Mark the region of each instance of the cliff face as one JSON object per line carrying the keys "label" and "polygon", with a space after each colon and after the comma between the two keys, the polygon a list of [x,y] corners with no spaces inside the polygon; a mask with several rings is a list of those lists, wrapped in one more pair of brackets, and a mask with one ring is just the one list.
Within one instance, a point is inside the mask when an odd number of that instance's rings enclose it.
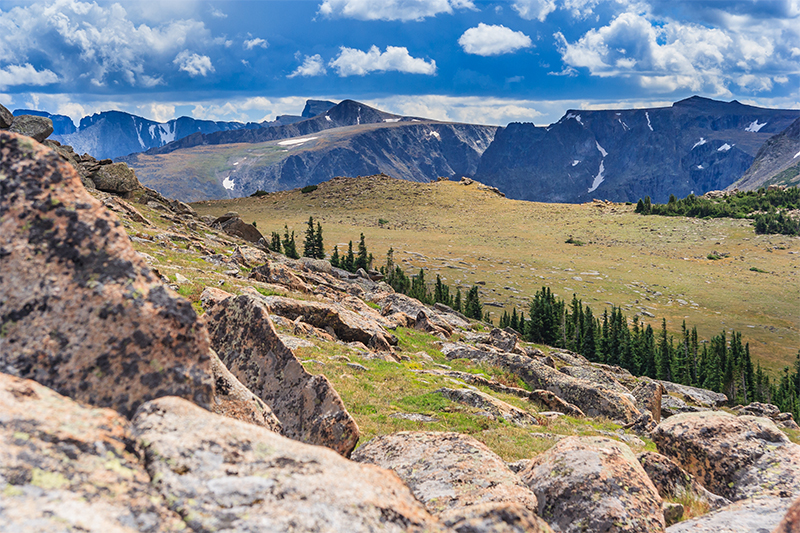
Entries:
{"label": "cliff face", "polygon": [[729,187],[730,189],[737,188],[741,190],[753,190],[763,186],[774,185],[786,185],[790,186],[800,184],[800,117],[782,132],[770,138],[759,150],[753,163],[742,178]]}
{"label": "cliff face", "polygon": [[511,198],[549,202],[583,202],[598,198],[620,201],[634,201],[649,194],[656,202],[666,202],[671,193],[679,197],[727,187],[739,178],[750,167],[760,146],[772,135],[783,130],[800,115],[800,111],[766,109],[743,105],[737,102],[724,103],[693,96],[668,108],[631,110],[583,111],[571,110],[558,122],[546,128],[537,127],[532,124],[512,124],[498,131],[495,140],[483,156],[475,176],[479,181],[498,187]]}

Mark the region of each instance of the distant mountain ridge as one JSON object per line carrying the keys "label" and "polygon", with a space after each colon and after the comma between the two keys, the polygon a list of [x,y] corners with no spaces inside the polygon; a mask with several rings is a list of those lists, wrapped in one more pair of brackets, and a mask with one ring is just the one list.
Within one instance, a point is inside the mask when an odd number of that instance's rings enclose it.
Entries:
{"label": "distant mountain ridge", "polygon": [[753,163],[741,179],[730,185],[727,189],[753,190],[763,186],[774,185],[785,185],[790,186],[800,184],[800,117],[783,131],[767,140],[759,150]]}
{"label": "distant mountain ridge", "polygon": [[570,110],[557,122],[546,127],[515,123],[499,130],[492,144],[482,156],[475,178],[487,184],[495,186],[512,198],[546,202],[585,202],[597,198],[618,201],[634,201],[649,195],[655,202],[666,202],[672,193],[679,197],[725,188],[742,176],[752,163],[759,149],[770,136],[783,130],[800,116],[800,111],[758,108],[734,101],[726,103],[695,96],[678,102],[667,108],[592,111]]}

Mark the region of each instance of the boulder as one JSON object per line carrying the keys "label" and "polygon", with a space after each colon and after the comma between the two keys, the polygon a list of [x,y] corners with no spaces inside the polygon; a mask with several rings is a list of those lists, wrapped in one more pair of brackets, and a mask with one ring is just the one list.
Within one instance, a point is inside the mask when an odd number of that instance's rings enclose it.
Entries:
{"label": "boulder", "polygon": [[800,529],[800,498],[797,498],[788,510],[780,523],[772,533],[797,533]]}
{"label": "boulder", "polygon": [[200,301],[202,306],[205,311],[210,311],[214,306],[228,298],[234,296],[233,294],[211,286],[206,286],[200,296]]}
{"label": "boulder", "polygon": [[311,291],[307,284],[300,279],[292,269],[280,263],[272,261],[268,261],[263,264],[253,269],[247,278],[260,282],[280,285],[294,291],[306,293]]}
{"label": "boulder", "polygon": [[260,241],[263,237],[257,228],[251,224],[245,223],[238,215],[234,216],[226,215],[217,219],[212,223],[212,227],[220,230],[228,234],[242,239],[246,241],[256,243]]}
{"label": "boulder", "polygon": [[224,300],[211,309],[208,315],[208,326],[214,347],[222,361],[235,377],[267,404],[282,423],[282,435],[308,443],[326,446],[348,457],[358,439],[359,429],[326,377],[310,375],[279,338],[269,318],[269,310],[261,301],[247,294]]}
{"label": "boulder", "polygon": [[647,378],[640,378],[640,382],[631,392],[636,401],[636,405],[642,412],[647,411],[651,414],[657,425],[661,420],[661,412],[662,394],[666,393],[662,384],[658,381]]}
{"label": "boulder", "polygon": [[133,170],[124,163],[113,163],[101,166],[99,170],[90,176],[90,177],[96,188],[100,190],[117,194],[125,194],[142,188]]}
{"label": "boulder", "polygon": [[[777,526],[791,504],[791,499],[786,498],[768,497],[767,498],[745,499],[696,518],[680,522],[667,528],[667,533],[767,533]],[[783,531],[778,528],[774,533],[797,533],[797,528]]]}
{"label": "boulder", "polygon": [[129,417],[142,402],[165,395],[181,396],[208,407],[214,390],[209,355],[210,339],[190,303],[166,288],[134,249],[118,218],[87,193],[74,169],[48,149],[19,134],[0,133],[0,229],[0,367],[5,372],[37,381],[84,403],[113,408]]}
{"label": "boulder", "polygon": [[521,475],[523,481],[536,495],[539,503],[538,512],[555,530],[565,533],[593,531],[612,532],[662,532],[665,526],[661,498],[645,472],[628,446],[605,437],[570,437],[559,441],[552,448],[536,457]]}
{"label": "boulder", "polygon": [[604,416],[610,419],[628,423],[635,421],[639,414],[632,402],[626,395],[596,386],[590,382],[563,374],[527,356],[507,353],[499,353],[474,348],[458,343],[449,343],[442,346],[442,351],[449,359],[464,358],[481,361],[504,369],[516,375],[532,388],[550,391],[563,400],[573,404],[589,417]]}
{"label": "boulder", "polygon": [[800,428],[794,420],[793,415],[791,412],[781,413],[779,408],[772,404],[753,402],[745,406],[739,406],[736,410],[737,414],[742,415],[749,415],[769,418],[775,422],[779,427],[796,430]]}
{"label": "boulder", "polygon": [[452,328],[445,322],[437,319],[433,313],[426,309],[420,310],[415,319],[414,328],[443,338],[449,337],[452,333]]}
{"label": "boulder", "polygon": [[577,418],[582,418],[586,415],[576,406],[563,400],[550,391],[538,389],[530,392],[529,397],[530,401],[540,404],[550,410],[558,412]]}
{"label": "boulder", "polygon": [[12,123],[8,129],[9,132],[16,133],[30,137],[41,143],[54,131],[52,120],[48,118],[44,117],[28,115],[21,115],[13,118]]}
{"label": "boulder", "polygon": [[133,433],[143,446],[144,460],[155,487],[175,511],[180,512],[190,529],[196,531],[286,531],[332,533],[344,531],[360,533],[376,531],[397,532],[442,531],[437,522],[394,474],[382,469],[349,461],[329,449],[300,443],[255,426],[215,415],[179,398],[164,398],[142,405],[133,422]]}
{"label": "boulder", "polygon": [[529,413],[480,391],[468,389],[460,389],[442,388],[435,391],[437,393],[455,402],[479,409],[489,414],[495,419],[501,419],[511,424],[523,427],[538,425],[537,419]]}
{"label": "boulder", "polygon": [[85,406],[32,381],[0,374],[0,499],[0,530],[7,532],[35,532],[78,531],[96,533],[120,533],[176,531],[183,528],[181,517],[165,505],[150,481],[149,475],[140,464],[134,448],[127,420],[111,409]]}
{"label": "boulder", "polygon": [[493,328],[484,343],[489,344],[504,352],[524,354],[525,353],[519,346],[519,342],[517,336],[514,334],[497,328]]}
{"label": "boulder", "polygon": [[698,483],[692,475],[686,472],[670,458],[654,452],[642,452],[637,458],[663,499],[676,499],[689,495],[708,504],[709,510],[715,510],[731,504],[730,500],[712,493],[707,490]]}
{"label": "boulder", "polygon": [[560,372],[569,376],[587,381],[599,386],[623,395],[633,402],[635,401],[635,397],[631,396],[630,391],[624,386],[610,373],[600,368],[596,368],[592,366],[564,366],[559,369]]}
{"label": "boulder", "polygon": [[265,297],[259,295],[258,298],[267,305],[272,313],[293,320],[301,316],[304,322],[321,329],[332,328],[338,338],[346,342],[358,341],[366,345],[377,342],[374,337],[382,337],[387,345],[397,345],[397,338],[389,333],[379,324],[347,309],[337,304],[297,300],[279,296],[269,296]]}
{"label": "boulder", "polygon": [[248,246],[236,246],[236,247],[230,257],[231,261],[245,267],[250,268],[265,264],[269,261],[269,254],[259,249]]}
{"label": "boulder", "polygon": [[720,407],[726,404],[728,400],[727,395],[696,387],[678,384],[662,380],[660,382],[664,387],[667,392],[673,394],[684,397],[688,400],[700,407],[713,408]]}
{"label": "boulder", "polygon": [[14,119],[13,115],[7,108],[0,104],[0,129],[8,129],[12,124]]}
{"label": "boulder", "polygon": [[667,394],[663,394],[661,400],[661,417],[662,419],[683,413],[697,413],[712,410],[712,407],[704,407],[688,404],[680,398]]}
{"label": "boulder", "polygon": [[280,422],[269,406],[256,396],[248,389],[234,376],[230,372],[220,360],[216,353],[211,350],[212,360],[211,368],[215,383],[215,393],[211,408],[212,412],[259,426],[280,433],[282,428]]}
{"label": "boulder", "polygon": [[[506,465],[502,459],[484,445],[470,436],[449,432],[400,432],[374,438],[359,448],[353,455],[353,461],[368,463],[395,471],[428,510],[449,525],[461,524],[459,531],[491,531],[506,532],[515,530],[503,525],[515,521],[533,521],[539,527],[530,531],[550,531],[535,515],[537,501],[535,496]],[[466,528],[466,523],[476,519],[484,522],[483,528],[473,529]],[[503,518],[503,513],[510,513],[510,517]]]}
{"label": "boulder", "polygon": [[714,493],[734,501],[759,496],[791,497],[800,492],[800,446],[793,444],[770,419],[747,416],[736,416],[720,411],[707,411],[699,413],[682,414],[671,417],[660,423],[651,435],[660,453],[673,459],[685,470],[696,477],[703,486]]}

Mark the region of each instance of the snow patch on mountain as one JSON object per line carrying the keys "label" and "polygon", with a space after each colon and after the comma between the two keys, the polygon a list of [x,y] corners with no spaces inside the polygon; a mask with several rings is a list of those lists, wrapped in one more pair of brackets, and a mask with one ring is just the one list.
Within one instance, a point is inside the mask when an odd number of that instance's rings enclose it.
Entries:
{"label": "snow patch on mountain", "polygon": [[225,189],[229,190],[233,190],[235,186],[235,181],[229,176],[224,179],[222,184]]}
{"label": "snow patch on mountain", "polygon": [[751,123],[750,123],[748,127],[746,127],[744,131],[758,133],[762,127],[763,128],[766,124],[767,126],[767,122],[761,123],[758,122],[758,120],[755,120]]}
{"label": "snow patch on mountain", "polygon": [[648,129],[649,127],[650,131],[654,131],[653,126],[652,128],[651,121],[649,116],[649,112],[645,112],[646,117],[647,121]]}
{"label": "snow patch on mountain", "polygon": [[601,161],[598,174],[595,177],[591,186],[588,190],[589,194],[590,193],[597,189],[604,180],[604,163],[605,162]]}
{"label": "snow patch on mountain", "polygon": [[596,146],[598,150],[601,154],[604,159],[608,154],[596,140]]}
{"label": "snow patch on mountain", "polygon": [[575,119],[579,124],[583,125],[583,123],[579,114],[568,113],[565,118],[564,120]]}
{"label": "snow patch on mountain", "polygon": [[729,151],[732,147],[734,145],[730,145],[727,143],[725,143],[716,150],[719,152],[725,152]]}
{"label": "snow patch on mountain", "polygon": [[699,141],[693,145],[692,149],[693,151],[696,147],[704,145],[707,142],[705,138],[701,137]]}
{"label": "snow patch on mountain", "polygon": [[573,168],[575,166],[576,166],[582,162],[579,160],[574,160],[572,163]]}
{"label": "snow patch on mountain", "polygon": [[320,138],[318,137],[307,137],[309,138],[295,139],[291,139],[283,141],[278,142],[279,145],[284,146],[292,146],[297,145],[311,141]]}

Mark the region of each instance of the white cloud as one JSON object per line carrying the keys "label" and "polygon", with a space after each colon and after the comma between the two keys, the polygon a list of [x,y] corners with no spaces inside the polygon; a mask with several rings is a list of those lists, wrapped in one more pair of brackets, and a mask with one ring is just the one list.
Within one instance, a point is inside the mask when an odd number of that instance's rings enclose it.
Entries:
{"label": "white cloud", "polygon": [[298,76],[309,77],[325,75],[327,72],[322,57],[318,54],[311,56],[305,56],[304,62],[297,69],[287,76],[287,78],[293,78]]}
{"label": "white cloud", "polygon": [[514,31],[502,25],[487,25],[482,22],[476,27],[466,30],[463,35],[459,38],[458,43],[466,53],[484,56],[494,56],[514,52],[521,49],[531,47],[532,43],[531,39],[521,31]]}
{"label": "white cloud", "polygon": [[[754,92],[769,91],[772,87],[771,73],[796,70],[786,39],[800,39],[800,34],[793,38],[783,27],[782,21],[773,21],[764,27],[740,25],[736,29],[732,23],[716,28],[668,19],[654,19],[646,13],[625,12],[617,16],[606,25],[587,32],[575,42],[570,43],[560,32],[555,35],[561,57],[567,68],[585,68],[595,77],[628,77],[637,79],[641,86],[653,91],[668,92],[679,90],[689,90],[716,96],[729,96],[732,85]],[[776,31],[770,31],[769,25],[777,26]]]}
{"label": "white cloud", "polygon": [[37,71],[31,64],[27,63],[23,65],[9,65],[0,69],[0,89],[4,89],[12,86],[22,86],[26,85],[41,86],[59,82],[58,76],[51,71],[46,69]]}
{"label": "white cloud", "polygon": [[220,10],[213,7],[211,7],[209,11],[212,17],[222,19],[227,18],[228,15]]}
{"label": "white cloud", "polygon": [[175,117],[175,105],[160,103],[151,103],[139,107],[139,115],[149,118],[158,122],[166,122]]}
{"label": "white cloud", "polygon": [[196,53],[191,53],[187,50],[184,50],[178,54],[173,61],[174,64],[179,65],[179,70],[187,72],[192,77],[201,76],[205,76],[209,73],[215,71],[210,59],[208,56],[200,55]]}
{"label": "white cloud", "polygon": [[341,47],[339,55],[328,64],[336,70],[339,76],[344,77],[354,75],[364,75],[376,71],[380,72],[391,71],[419,74],[432,75],[436,74],[436,64],[434,60],[428,62],[420,58],[413,58],[405,47],[388,46],[385,52],[381,53],[378,47],[373,46],[366,52],[357,49]]}
{"label": "white cloud", "polygon": [[[6,63],[28,63],[30,56],[37,56],[37,69],[47,69],[54,72],[63,83],[85,79],[97,86],[105,86],[111,82],[132,85],[151,86],[158,75],[144,66],[149,61],[157,61],[161,66],[191,42],[201,43],[208,39],[209,33],[203,22],[190,19],[178,19],[162,14],[161,22],[151,25],[140,23],[134,24],[125,8],[119,3],[101,5],[73,0],[59,0],[54,2],[32,2],[0,12],[0,55]],[[139,3],[129,3],[128,7],[139,13]],[[168,9],[164,4],[181,4],[177,2],[162,2],[158,5]]]}
{"label": "white cloud", "polygon": [[555,0],[514,0],[512,6],[523,19],[530,20],[537,19],[541,22],[543,22],[551,12],[555,11],[556,7]]}
{"label": "white cloud", "polygon": [[398,20],[402,21],[421,20],[427,17],[435,16],[440,13],[452,14],[454,9],[476,9],[471,0],[324,0],[319,6],[318,13],[326,17],[338,17],[353,18],[363,20],[385,20],[389,21]]}
{"label": "white cloud", "polygon": [[243,45],[245,49],[250,50],[258,46],[259,47],[266,48],[270,45],[265,39],[259,38],[255,38],[244,41]]}

